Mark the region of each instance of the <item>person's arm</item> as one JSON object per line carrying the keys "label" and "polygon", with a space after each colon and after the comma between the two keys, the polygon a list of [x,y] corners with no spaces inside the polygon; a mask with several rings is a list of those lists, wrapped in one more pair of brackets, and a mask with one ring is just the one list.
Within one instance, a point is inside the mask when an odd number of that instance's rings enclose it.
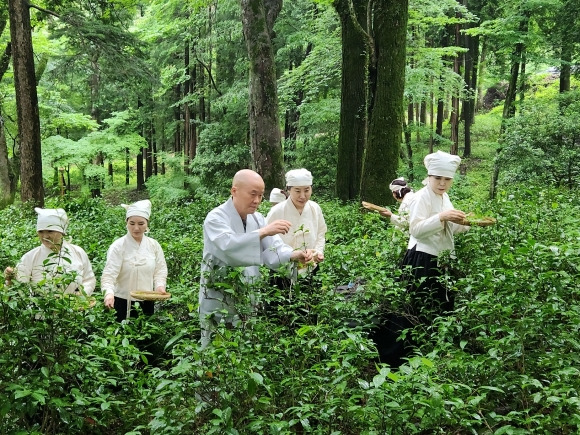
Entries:
{"label": "person's arm", "polygon": [[327,226],[323,215],[322,210],[318,204],[316,204],[317,224],[317,236],[315,244],[315,248],[316,254],[314,259],[316,262],[320,262],[324,260],[325,239],[325,235],[327,231]]}
{"label": "person's arm", "polygon": [[96,278],[93,271],[92,265],[86,253],[83,249],[79,247],[79,254],[82,264],[82,269],[83,273],[82,280],[83,290],[87,296],[91,296],[93,293],[96,286]]}
{"label": "person's arm", "polygon": [[123,262],[122,247],[122,243],[113,243],[107,253],[107,259],[101,278],[101,288],[104,293],[105,291],[104,302],[106,307],[113,308],[114,304],[114,292],[116,287],[116,283]]}
{"label": "person's arm", "polygon": [[411,235],[417,239],[425,239],[444,229],[444,222],[440,220],[439,214],[435,214],[431,216],[431,206],[428,196],[423,196],[416,199],[410,207],[409,222],[409,231]]}
{"label": "person's arm", "polygon": [[396,227],[402,230],[407,229],[409,226],[408,216],[402,216],[391,213],[390,220],[391,223]]}
{"label": "person's arm", "polygon": [[156,245],[155,265],[154,278],[154,289],[159,292],[166,293],[166,284],[168,272],[163,250],[159,243],[155,241]]}

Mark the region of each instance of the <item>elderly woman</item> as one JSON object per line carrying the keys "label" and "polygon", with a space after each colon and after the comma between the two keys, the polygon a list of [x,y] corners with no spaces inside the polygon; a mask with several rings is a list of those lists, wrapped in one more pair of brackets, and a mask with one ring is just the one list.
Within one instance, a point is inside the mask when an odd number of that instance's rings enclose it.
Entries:
{"label": "elderly woman", "polygon": [[315,202],[311,200],[313,178],[311,172],[303,168],[289,171],[285,174],[286,182],[286,191],[289,195],[287,199],[274,206],[267,215],[266,222],[270,223],[278,219],[283,219],[290,222],[291,226],[288,232],[280,235],[283,241],[295,249],[304,251],[311,250],[315,264],[314,267],[306,265],[294,270],[292,279],[296,281],[297,275],[305,276],[309,271],[314,272],[318,268],[318,263],[324,261],[325,236],[327,228],[320,206]]}
{"label": "elderly woman", "polygon": [[395,214],[388,210],[379,213],[382,215],[389,218],[391,223],[396,227],[402,230],[408,229],[409,226],[408,217],[410,205],[414,197],[414,193],[403,177],[401,177],[394,180],[390,183],[389,187],[395,200],[400,203],[398,212],[399,214]]}
{"label": "elderly woman", "polygon": [[[121,204],[126,210],[126,218],[127,234],[113,242],[108,250],[106,263],[101,278],[101,288],[105,292],[104,301],[106,307],[116,309],[116,319],[120,322],[134,314],[131,309],[134,301],[131,297],[130,292],[136,290],[155,291],[166,293],[167,268],[163,251],[159,243],[146,235],[151,213],[151,203],[148,199],[129,205]],[[154,311],[154,301],[140,301],[141,308],[146,315],[151,315]]]}
{"label": "elderly woman", "polygon": [[36,229],[41,245],[24,254],[14,269],[10,267],[5,269],[6,284],[10,284],[13,277],[20,282],[26,282],[37,283],[45,279],[51,280],[69,273],[72,281],[63,289],[65,293],[83,293],[89,297],[95,289],[96,281],[92,266],[86,253],[81,247],[70,243],[64,239],[69,221],[64,209],[50,209],[34,208],[38,215]]}

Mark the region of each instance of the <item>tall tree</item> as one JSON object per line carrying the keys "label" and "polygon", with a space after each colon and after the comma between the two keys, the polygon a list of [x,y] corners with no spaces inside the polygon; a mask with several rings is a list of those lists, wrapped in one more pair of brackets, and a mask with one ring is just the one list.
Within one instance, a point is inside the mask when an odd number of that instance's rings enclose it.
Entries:
{"label": "tall tree", "polygon": [[[370,43],[366,27],[368,0],[336,0],[334,4],[341,22],[342,56],[342,67],[340,125],[338,144],[338,154],[336,188],[337,196],[342,200],[350,200],[359,197],[363,156],[367,138],[368,118],[367,102],[368,98],[368,83],[367,79],[369,64]],[[364,23],[364,27],[359,23]]]}
{"label": "tall tree", "polygon": [[364,156],[361,184],[361,198],[375,203],[386,203],[392,199],[387,180],[396,178],[399,162],[399,154],[402,136],[403,112],[403,101],[405,78],[407,21],[408,23],[408,0],[374,1],[374,36],[377,68],[376,85],[372,102],[370,116],[369,135]]}
{"label": "tall tree", "polygon": [[254,169],[261,174],[268,189],[276,186],[283,185],[283,160],[278,103],[276,68],[272,39],[273,35],[273,26],[282,6],[282,0],[241,0],[242,19],[243,31],[250,65],[249,72],[249,114],[251,151]]}
{"label": "tall tree", "polygon": [[29,201],[38,206],[44,206],[44,191],[42,173],[41,141],[39,112],[33,52],[31,25],[28,2],[24,0],[9,0],[10,31],[13,54],[14,83],[15,88],[20,146],[21,172],[21,199],[24,203]]}

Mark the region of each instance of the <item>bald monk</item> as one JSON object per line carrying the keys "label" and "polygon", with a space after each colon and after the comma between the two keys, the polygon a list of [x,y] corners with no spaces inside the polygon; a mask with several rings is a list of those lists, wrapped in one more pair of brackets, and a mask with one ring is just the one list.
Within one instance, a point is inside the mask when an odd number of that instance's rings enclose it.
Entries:
{"label": "bald monk", "polygon": [[207,214],[203,225],[204,245],[199,296],[200,318],[202,333],[201,341],[202,347],[206,347],[211,341],[212,332],[217,324],[223,321],[234,326],[240,321],[235,304],[241,302],[235,300],[231,294],[222,292],[219,283],[226,283],[232,267],[243,267],[243,280],[249,284],[260,277],[260,265],[275,269],[291,261],[305,263],[312,261],[312,250],[295,250],[281,240],[279,234],[286,234],[292,225],[289,221],[281,219],[266,224],[263,216],[256,211],[263,198],[265,186],[262,176],[251,170],[245,169],[237,172],[233,179],[230,199]]}

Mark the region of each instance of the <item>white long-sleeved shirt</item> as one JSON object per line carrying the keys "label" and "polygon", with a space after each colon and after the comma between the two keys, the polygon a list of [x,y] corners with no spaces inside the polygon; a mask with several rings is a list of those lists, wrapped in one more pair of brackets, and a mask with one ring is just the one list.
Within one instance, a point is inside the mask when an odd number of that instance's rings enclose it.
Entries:
{"label": "white long-sleeved shirt", "polygon": [[49,279],[54,278],[64,273],[76,273],[75,281],[69,284],[65,290],[65,293],[72,293],[82,288],[87,295],[92,295],[96,285],[96,279],[89,259],[85,251],[78,246],[63,240],[60,252],[56,254],[50,249],[43,245],[38,246],[25,254],[16,266],[16,279],[21,282],[28,282],[37,283],[45,278]]}
{"label": "white long-sleeved shirt", "polygon": [[130,234],[126,235],[114,241],[108,250],[106,263],[101,278],[101,287],[105,294],[113,294],[117,297],[129,300],[133,300],[130,296],[130,291],[151,291],[160,286],[166,287],[167,273],[167,267],[163,250],[157,241],[144,235],[140,244]]}
{"label": "white long-sleeved shirt", "polygon": [[297,209],[290,198],[272,207],[269,212],[266,219],[267,224],[279,219],[288,220],[292,224],[288,232],[280,236],[285,243],[296,249],[313,249],[322,254],[324,253],[325,243],[325,235],[327,231],[327,226],[320,206],[315,201],[307,201],[301,214]]}
{"label": "white long-sleeved shirt", "polygon": [[398,214],[392,214],[390,218],[390,222],[396,227],[402,230],[405,230],[409,228],[409,214],[410,206],[415,196],[415,192],[408,192],[404,197],[399,206]]}
{"label": "white long-sleeved shirt", "polygon": [[450,250],[452,255],[454,255],[454,234],[466,231],[471,227],[448,222],[442,222],[439,218],[439,213],[443,211],[454,209],[447,193],[440,195],[436,194],[428,185],[421,189],[415,194],[409,210],[409,227],[410,237],[408,245],[408,249],[412,249],[415,245],[417,251],[424,252],[436,256],[444,250]]}
{"label": "white long-sleeved shirt", "polygon": [[262,215],[257,212],[247,216],[245,229],[242,220],[234,205],[231,197],[228,201],[209,212],[203,224],[204,243],[203,256],[201,267],[201,282],[199,294],[200,316],[204,317],[218,311],[225,310],[232,316],[237,314],[234,301],[220,290],[212,287],[212,279],[223,279],[228,266],[233,267],[243,267],[243,275],[246,282],[250,283],[260,276],[260,266],[264,265],[272,269],[278,268],[281,264],[289,263],[293,249],[286,245],[278,235],[265,237],[260,240],[259,229],[265,226],[265,221]]}

